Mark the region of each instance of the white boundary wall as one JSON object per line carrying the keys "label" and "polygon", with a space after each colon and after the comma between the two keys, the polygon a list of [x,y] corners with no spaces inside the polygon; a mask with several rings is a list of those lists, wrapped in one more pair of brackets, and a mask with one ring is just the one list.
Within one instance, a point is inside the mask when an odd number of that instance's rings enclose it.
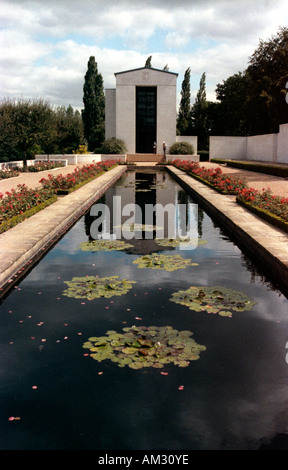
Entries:
{"label": "white boundary wall", "polygon": [[246,159],[247,149],[247,141],[246,137],[216,136],[211,136],[209,144],[209,155],[210,159],[214,158],[233,159],[243,160]]}
{"label": "white boundary wall", "polygon": [[[27,166],[31,166],[38,162],[48,162],[46,161],[55,162],[62,162],[64,166],[70,165],[98,163],[99,162],[104,162],[108,160],[116,160],[126,162],[126,154],[121,155],[95,154],[53,154],[49,155],[45,154],[35,155],[35,160],[27,160]],[[0,162],[0,170],[10,168],[23,167],[23,161],[11,161],[7,162]]]}
{"label": "white boundary wall", "polygon": [[235,160],[255,160],[279,163],[288,163],[288,124],[280,125],[278,134],[268,134],[244,137],[218,136],[210,136],[210,160],[214,158],[219,158]]}
{"label": "white boundary wall", "polygon": [[93,163],[104,162],[108,160],[118,160],[125,162],[126,158],[126,154],[117,155],[113,154],[66,154],[60,155],[54,154],[49,155],[45,154],[46,155],[35,155],[35,159],[39,161],[48,161],[48,159],[51,161],[66,161],[68,165],[87,164]]}
{"label": "white boundary wall", "polygon": [[[50,162],[57,161],[61,161],[65,166],[69,165],[86,164],[102,162],[109,160],[117,160],[126,163],[126,154],[122,154],[118,155],[113,154],[109,155],[105,154],[97,154],[93,155],[89,154],[77,154],[79,155],[71,154],[56,155],[54,154],[49,155],[45,154],[43,155],[36,155],[34,160],[27,160],[27,165],[29,166],[33,165],[39,161],[46,162],[48,161],[48,156]],[[199,162],[199,155],[195,154],[191,155],[171,155],[167,154],[166,157],[167,163],[177,159],[190,161],[193,162]],[[23,167],[23,161],[11,161],[9,162],[0,162],[0,170],[2,170],[10,168]]]}

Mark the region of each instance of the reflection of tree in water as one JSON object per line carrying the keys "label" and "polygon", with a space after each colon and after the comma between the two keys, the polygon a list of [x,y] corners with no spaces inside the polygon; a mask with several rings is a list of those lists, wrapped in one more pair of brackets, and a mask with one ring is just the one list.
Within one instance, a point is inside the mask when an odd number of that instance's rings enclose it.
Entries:
{"label": "reflection of tree in water", "polygon": [[261,284],[266,286],[268,290],[277,292],[280,297],[283,293],[287,298],[288,292],[282,292],[283,289],[280,289],[279,284],[279,279],[274,279],[270,280],[272,277],[270,272],[264,273],[264,267],[260,267],[256,260],[252,260],[242,253],[241,257],[242,263],[250,274],[250,284],[256,284],[260,282]]}
{"label": "reflection of tree in water", "polygon": [[[88,238],[88,240],[93,240],[93,237],[91,236],[90,229],[93,222],[93,221],[97,219],[100,215],[95,216],[91,216],[91,210],[89,209],[84,216],[84,221],[85,233]],[[101,204],[105,204],[105,194],[95,203]],[[103,228],[100,223],[99,228],[101,231]]]}
{"label": "reflection of tree in water", "polygon": [[[188,209],[189,203],[191,204],[195,204],[195,202],[191,197],[185,190],[181,189],[180,189],[177,194],[177,203],[180,204],[185,204],[186,206],[186,221],[188,221]],[[198,235],[200,239],[203,233],[203,230],[202,225],[203,227],[204,212],[202,208],[198,205]],[[181,227],[182,233],[184,232],[185,234],[187,227]]]}

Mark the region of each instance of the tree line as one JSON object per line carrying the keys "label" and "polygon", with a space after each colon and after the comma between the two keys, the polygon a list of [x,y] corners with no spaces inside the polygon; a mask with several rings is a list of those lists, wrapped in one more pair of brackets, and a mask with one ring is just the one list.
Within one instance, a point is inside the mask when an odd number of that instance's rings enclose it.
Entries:
{"label": "tree line", "polygon": [[279,28],[278,33],[266,41],[261,40],[258,47],[249,59],[248,66],[245,70],[229,77],[216,87],[216,102],[208,101],[206,97],[206,74],[203,73],[200,80],[199,90],[192,106],[190,102],[190,67],[186,70],[182,84],[181,98],[177,120],[177,130],[180,135],[198,135],[199,149],[207,149],[210,135],[244,136],[279,132],[279,125],[288,122],[287,90],[288,84],[288,28]]}
{"label": "tree line", "polygon": [[40,99],[35,100],[19,100],[17,101],[5,100],[0,104],[0,161],[23,160],[34,158],[35,154],[48,153],[46,154],[70,153],[78,148],[84,141],[83,124],[81,115],[79,111],[73,109],[70,105],[66,108],[61,106],[54,108],[48,103]]}
{"label": "tree line", "polygon": [[100,147],[105,138],[105,101],[102,75],[98,72],[97,64],[94,57],[90,57],[86,74],[84,78],[83,95],[84,109],[80,111],[69,106],[54,107],[42,99],[32,100],[26,100],[22,99],[13,101],[5,98],[0,104],[0,161],[5,162],[17,160],[23,160],[25,166],[28,159],[34,158],[35,154],[64,154],[76,152],[81,145],[92,151]]}

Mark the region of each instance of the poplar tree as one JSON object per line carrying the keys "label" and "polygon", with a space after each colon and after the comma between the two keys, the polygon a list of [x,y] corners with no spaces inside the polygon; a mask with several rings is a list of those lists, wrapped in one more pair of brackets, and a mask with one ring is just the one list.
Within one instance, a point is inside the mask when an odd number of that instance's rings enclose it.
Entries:
{"label": "poplar tree", "polygon": [[102,75],[98,71],[98,67],[94,55],[89,58],[87,71],[84,78],[83,97],[84,108],[82,111],[82,115],[84,130],[84,134],[87,141],[89,150],[93,151],[101,145],[105,138],[105,99]]}
{"label": "poplar tree", "polygon": [[190,125],[191,108],[190,99],[190,74],[191,72],[189,67],[185,72],[183,82],[182,81],[181,97],[177,119],[177,130],[180,135],[189,135]]}
{"label": "poplar tree", "polygon": [[192,129],[193,134],[198,136],[198,142],[199,148],[204,149],[208,142],[208,128],[207,112],[208,104],[206,97],[206,73],[204,72],[200,78],[199,89],[196,96],[195,101],[192,107],[191,113]]}

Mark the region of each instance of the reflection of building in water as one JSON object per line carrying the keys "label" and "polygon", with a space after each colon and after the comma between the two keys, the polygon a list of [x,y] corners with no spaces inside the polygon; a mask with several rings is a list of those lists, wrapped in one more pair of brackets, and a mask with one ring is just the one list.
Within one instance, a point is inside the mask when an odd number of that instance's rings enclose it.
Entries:
{"label": "reflection of building in water", "polygon": [[[170,209],[174,217],[175,209],[177,202],[177,187],[172,179],[168,177],[166,171],[159,171],[157,172],[148,170],[140,172],[127,172],[127,176],[123,184],[114,186],[113,190],[106,202],[112,212],[113,200],[115,200],[115,196],[119,196],[119,201],[121,197],[121,225],[129,223],[129,220],[138,226],[142,224],[146,229],[145,233],[141,233],[141,238],[151,239],[155,238],[156,232],[149,230],[151,225],[163,229],[163,237],[168,237],[168,213],[165,214],[164,220],[161,220],[161,212],[159,209],[158,213],[160,220],[156,220],[156,203],[165,208]],[[134,206],[139,207],[139,218],[137,210],[134,212]],[[110,228],[113,230],[112,223]],[[175,225],[175,219],[172,224]],[[171,222],[170,232],[172,226]],[[170,236],[173,236],[171,232]]]}
{"label": "reflection of building in water", "polygon": [[[125,239],[134,245],[137,253],[149,253],[160,250],[159,245],[155,242],[155,238],[177,238],[179,234],[179,226],[181,230],[180,234],[186,235],[189,213],[187,206],[189,197],[165,171],[142,170],[141,172],[129,171],[112,187],[108,189],[102,198],[91,208],[90,217],[90,234],[92,239],[98,238],[108,238],[113,235],[118,239]],[[99,203],[103,203],[100,225],[100,214],[96,215],[94,208],[99,207]],[[95,237],[95,230],[91,233],[91,224],[98,228],[98,236]],[[93,214],[99,218],[95,222],[95,217],[91,218]],[[136,252],[133,249],[128,252]],[[180,215],[180,206],[182,210]]]}

